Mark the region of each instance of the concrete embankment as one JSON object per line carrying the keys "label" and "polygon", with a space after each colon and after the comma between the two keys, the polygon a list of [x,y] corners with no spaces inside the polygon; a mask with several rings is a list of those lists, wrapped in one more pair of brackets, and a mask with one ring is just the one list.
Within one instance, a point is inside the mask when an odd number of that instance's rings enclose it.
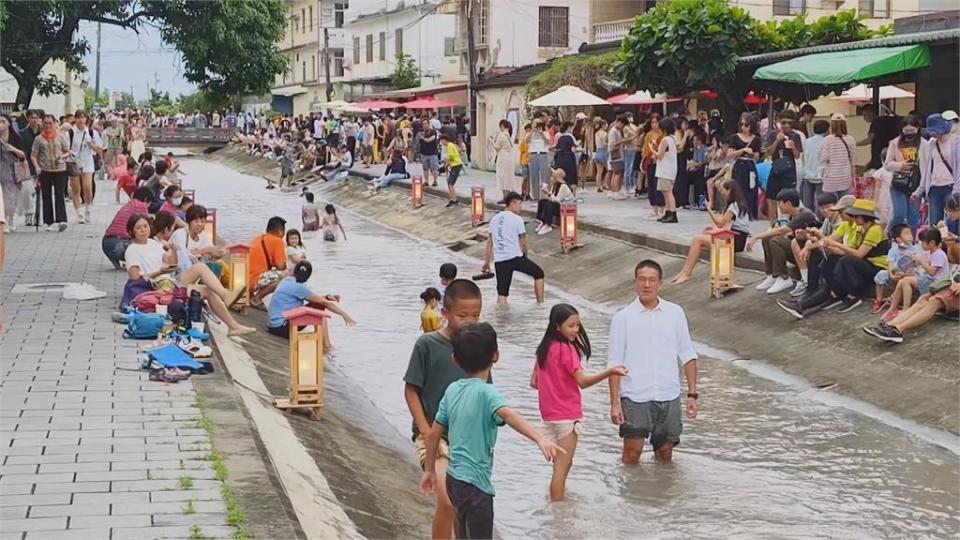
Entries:
{"label": "concrete embankment", "polygon": [[[954,323],[936,319],[917,332],[909,334],[903,346],[884,345],[864,334],[859,327],[872,320],[864,307],[847,314],[823,313],[797,322],[777,308],[772,298],[748,286],[763,277],[754,272],[738,268],[737,279],[748,288],[718,301],[709,299],[706,267],[700,266],[694,280],[681,286],[665,285],[663,296],[685,307],[695,339],[721,350],[731,351],[736,357],[764,362],[809,381],[813,387],[827,388],[841,395],[852,397],[926,427],[960,434],[960,408],[958,400],[960,334]],[[529,255],[546,269],[548,288],[557,287],[599,303],[622,305],[632,300],[632,271],[639,259],[652,258],[663,264],[667,277],[677,272],[683,262],[669,245],[663,251],[635,244],[631,236],[582,232],[582,248],[566,255],[560,252],[556,233],[546,236],[528,235]],[[444,200],[429,196],[424,207],[412,210],[407,189],[393,188],[371,198],[362,182],[353,181],[342,184],[311,183],[309,188],[321,198],[350,209],[362,215],[425,240],[442,244],[480,259],[484,255],[485,228],[470,228],[467,208],[443,209]],[[244,172],[261,176],[275,175],[275,166],[263,159],[239,156],[238,152],[229,149],[209,156]]]}

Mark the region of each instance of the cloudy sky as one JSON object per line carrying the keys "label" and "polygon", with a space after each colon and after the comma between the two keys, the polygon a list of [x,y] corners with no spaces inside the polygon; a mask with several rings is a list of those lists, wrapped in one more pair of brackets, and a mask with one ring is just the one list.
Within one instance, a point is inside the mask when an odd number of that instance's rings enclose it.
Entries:
{"label": "cloudy sky", "polygon": [[[163,43],[157,30],[147,27],[142,27],[139,34],[135,32],[110,25],[102,25],[101,59],[101,90],[128,91],[132,88],[136,99],[146,99],[149,87],[156,87],[169,92],[174,99],[180,94],[190,93],[196,87],[182,78],[182,69],[178,54],[173,47]],[[87,77],[91,88],[95,85],[96,59],[96,23],[82,21],[78,33],[88,39],[91,46],[91,50],[84,62],[88,69]]]}

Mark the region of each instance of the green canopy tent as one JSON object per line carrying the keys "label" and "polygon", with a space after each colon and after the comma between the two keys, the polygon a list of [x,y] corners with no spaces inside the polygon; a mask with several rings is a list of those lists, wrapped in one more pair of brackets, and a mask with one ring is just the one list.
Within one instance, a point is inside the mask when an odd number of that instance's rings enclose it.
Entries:
{"label": "green canopy tent", "polygon": [[800,84],[835,86],[880,79],[895,74],[930,66],[930,54],[926,45],[918,44],[898,47],[884,47],[811,54],[758,68],[754,75],[754,79]]}

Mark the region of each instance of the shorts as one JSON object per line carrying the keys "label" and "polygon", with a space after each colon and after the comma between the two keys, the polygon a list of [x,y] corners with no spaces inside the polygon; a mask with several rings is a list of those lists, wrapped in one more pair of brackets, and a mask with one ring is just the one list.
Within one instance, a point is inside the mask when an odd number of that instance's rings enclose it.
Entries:
{"label": "shorts", "polygon": [[675,446],[679,444],[682,427],[681,413],[682,408],[679,395],[675,400],[662,402],[652,401],[638,403],[626,398],[621,398],[621,406],[625,422],[619,428],[620,437],[625,439],[638,438],[645,439],[649,437],[651,443],[655,450],[669,442]]}
{"label": "shorts", "polygon": [[944,305],[944,312],[949,314],[960,311],[960,296],[952,293],[949,288],[947,288],[937,293],[933,296],[933,300],[936,300],[940,302]]}
{"label": "shorts", "polygon": [[581,433],[581,420],[566,420],[564,421],[543,421],[543,432],[551,441],[558,442],[573,433],[577,433],[578,437]]}
{"label": "shorts", "polygon": [[595,161],[603,165],[607,165],[609,155],[608,154],[608,149],[602,148],[596,151],[593,158]]}
{"label": "shorts", "polygon": [[623,160],[618,160],[616,161],[610,161],[609,168],[611,172],[624,172],[624,164]]}
{"label": "shorts", "polygon": [[521,165],[521,173],[523,177],[529,177],[530,173],[530,171],[529,164],[525,164]]}
{"label": "shorts", "polygon": [[768,178],[767,186],[764,191],[766,200],[771,201],[776,200],[781,190],[796,188],[797,180],[794,163],[791,163],[789,168],[785,169],[785,171],[778,174],[771,172]]}
{"label": "shorts", "polygon": [[455,511],[455,537],[465,539],[486,539],[493,538],[494,511],[493,496],[481,490],[472,484],[458,480],[448,474],[446,478],[447,493]]}
{"label": "shorts", "polygon": [[462,164],[450,168],[447,175],[446,182],[448,186],[454,186],[463,168]]}
{"label": "shorts", "polygon": [[422,167],[424,171],[430,171],[435,174],[439,174],[439,159],[438,155],[421,155],[421,159]]}
{"label": "shorts", "polygon": [[[421,469],[424,469],[426,456],[425,440],[423,434],[418,434],[414,441],[418,459]],[[440,458],[449,459],[449,450],[448,441],[441,439],[438,449],[437,457]]]}
{"label": "shorts", "polygon": [[255,294],[262,289],[279,282],[283,277],[283,272],[273,268],[262,273],[258,278],[253,293]]}
{"label": "shorts", "polygon": [[920,295],[925,294],[929,292],[930,286],[935,280],[928,276],[924,275],[917,277],[918,287],[918,291]]}
{"label": "shorts", "polygon": [[657,191],[672,191],[674,187],[675,179],[657,178]]}
{"label": "shorts", "polygon": [[512,282],[513,272],[518,271],[531,277],[536,280],[543,279],[545,275],[542,269],[535,263],[525,256],[522,256],[511,259],[495,263],[495,270],[498,296],[505,297],[509,297],[509,292]]}
{"label": "shorts", "polygon": [[332,148],[339,147],[340,137],[338,133],[332,133],[327,136],[327,145]]}
{"label": "shorts", "polygon": [[874,283],[877,285],[885,286],[891,283],[889,272],[886,270],[880,270],[874,277]]}
{"label": "shorts", "polygon": [[373,153],[373,149],[372,145],[368,145],[364,144],[361,148],[361,156],[364,157],[371,157]]}
{"label": "shorts", "polygon": [[750,234],[743,231],[737,230],[733,230],[736,236],[734,238],[734,253],[740,253],[744,251],[749,235]]}

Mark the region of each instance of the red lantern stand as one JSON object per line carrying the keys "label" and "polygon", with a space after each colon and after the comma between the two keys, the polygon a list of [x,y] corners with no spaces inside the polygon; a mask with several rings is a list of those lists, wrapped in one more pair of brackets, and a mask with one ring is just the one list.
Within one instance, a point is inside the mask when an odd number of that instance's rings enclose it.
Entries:
{"label": "red lantern stand", "polygon": [[413,208],[420,208],[423,204],[423,190],[424,186],[423,181],[423,177],[419,175],[412,176],[411,185],[411,200]]}
{"label": "red lantern stand", "polygon": [[560,223],[561,235],[560,239],[561,249],[563,253],[582,247],[578,240],[578,205],[575,203],[563,203],[560,207]]}

